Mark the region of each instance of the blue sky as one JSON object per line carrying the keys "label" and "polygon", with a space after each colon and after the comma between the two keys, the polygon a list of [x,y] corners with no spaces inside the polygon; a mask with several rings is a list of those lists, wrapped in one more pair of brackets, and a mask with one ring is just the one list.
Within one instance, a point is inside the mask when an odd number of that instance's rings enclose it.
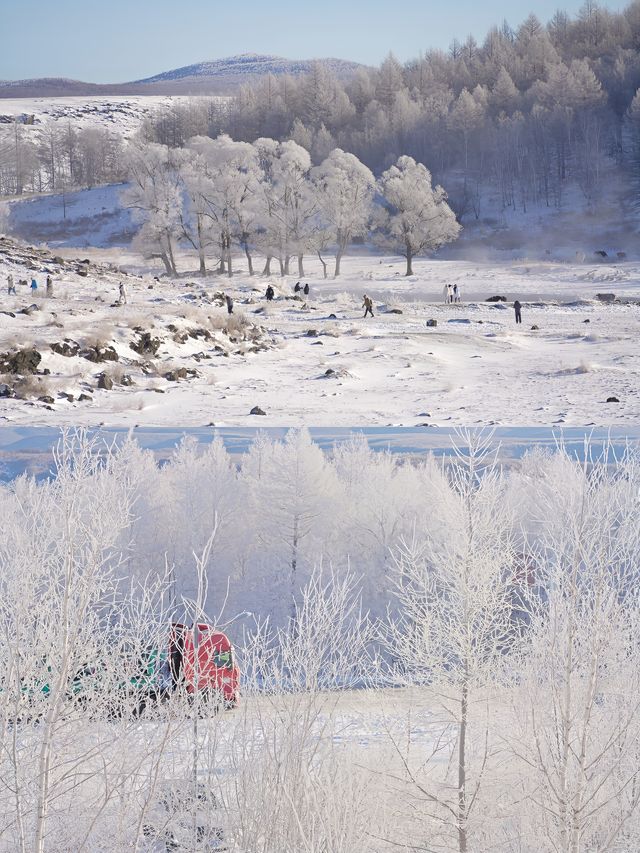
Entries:
{"label": "blue sky", "polygon": [[[236,3],[217,0],[39,0],[0,0],[0,24],[3,36],[0,51],[0,80],[50,76],[68,77],[93,82],[124,82],[203,60],[250,52],[275,54],[291,58],[336,57],[377,65],[390,50],[403,62],[432,47],[446,48],[454,37],[462,39],[470,33],[480,40],[489,27],[505,18],[515,27],[532,11],[546,22],[558,7],[575,14],[584,0],[451,0],[323,0],[308,5],[302,0],[245,0]],[[600,4],[616,11],[628,3],[615,0]]]}

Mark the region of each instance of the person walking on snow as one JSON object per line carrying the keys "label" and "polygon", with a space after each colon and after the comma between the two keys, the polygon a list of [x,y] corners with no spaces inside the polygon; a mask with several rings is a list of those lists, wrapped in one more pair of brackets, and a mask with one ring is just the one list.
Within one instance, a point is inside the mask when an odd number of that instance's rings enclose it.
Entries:
{"label": "person walking on snow", "polygon": [[363,306],[361,306],[365,308],[365,313],[363,319],[367,317],[370,313],[370,317],[374,317],[372,306],[372,300],[368,295],[364,294],[363,299]]}
{"label": "person walking on snow", "polygon": [[228,295],[226,295],[225,298],[227,309],[229,315],[233,314],[233,303],[234,305],[232,298]]}
{"label": "person walking on snow", "polygon": [[459,290],[457,283],[455,283],[454,282],[452,291],[453,295],[453,302],[455,303],[459,303],[460,301]]}
{"label": "person walking on snow", "polygon": [[513,304],[514,309],[515,313],[515,320],[516,324],[522,324],[521,311],[521,304],[517,299]]}
{"label": "person walking on snow", "polygon": [[47,274],[46,283],[46,295],[49,299],[53,297],[53,281],[51,276]]}
{"label": "person walking on snow", "polygon": [[7,277],[7,289],[8,295],[16,295],[16,290],[13,275],[9,274]]}
{"label": "person walking on snow", "polygon": [[309,284],[307,283],[305,283],[303,291],[305,295],[309,295]]}
{"label": "person walking on snow", "polygon": [[267,301],[272,301],[275,293],[273,287],[269,284],[266,290],[266,297]]}
{"label": "person walking on snow", "polygon": [[443,297],[445,304],[447,304],[449,300],[449,286],[450,285],[446,284],[443,287]]}
{"label": "person walking on snow", "polygon": [[119,293],[118,304],[127,304],[127,298],[124,283],[121,282],[119,285]]}
{"label": "person walking on snow", "polygon": [[301,289],[301,286],[299,280],[294,287],[294,292],[297,293],[299,293]]}
{"label": "person walking on snow", "polygon": [[38,288],[38,286],[37,282],[35,278],[33,278],[30,285],[33,297],[34,295],[35,297],[35,293]]}

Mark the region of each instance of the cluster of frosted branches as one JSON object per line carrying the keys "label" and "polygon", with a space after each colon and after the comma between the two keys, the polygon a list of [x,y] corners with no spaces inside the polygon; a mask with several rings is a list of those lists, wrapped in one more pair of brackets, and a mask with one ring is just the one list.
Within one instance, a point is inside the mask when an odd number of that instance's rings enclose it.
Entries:
{"label": "cluster of frosted branches", "polygon": [[[218,443],[203,451],[184,444],[162,469],[131,442],[109,449],[81,434],[63,436],[54,477],[42,483],[24,477],[0,489],[3,536],[0,545],[0,627],[3,653],[0,698],[0,851],[204,850],[214,831],[229,851],[485,851],[634,851],[640,843],[640,736],[637,569],[640,552],[640,471],[635,453],[589,452],[581,463],[560,447],[553,453],[532,451],[508,470],[498,464],[488,435],[461,434],[450,461],[403,462],[354,441],[325,457],[304,432],[292,432],[283,443],[260,438],[236,466]],[[134,685],[145,653],[166,646],[168,625],[173,620],[214,624],[233,638],[242,674],[241,700],[235,710],[216,712],[203,695],[176,691],[163,701],[141,702]]]}

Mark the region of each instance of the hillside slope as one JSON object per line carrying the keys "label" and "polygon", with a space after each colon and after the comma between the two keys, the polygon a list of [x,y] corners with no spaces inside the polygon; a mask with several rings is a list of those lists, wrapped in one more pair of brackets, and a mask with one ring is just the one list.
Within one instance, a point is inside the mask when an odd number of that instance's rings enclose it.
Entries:
{"label": "hillside slope", "polygon": [[63,78],[41,78],[10,81],[0,81],[0,98],[62,97],[95,95],[174,94],[224,94],[232,91],[242,84],[268,74],[281,75],[285,74],[298,75],[307,73],[315,62],[320,62],[338,77],[346,78],[351,75],[360,67],[358,63],[332,58],[293,60],[271,55],[244,54],[236,56],[201,62],[166,71],[141,80],[110,84],[96,84]]}

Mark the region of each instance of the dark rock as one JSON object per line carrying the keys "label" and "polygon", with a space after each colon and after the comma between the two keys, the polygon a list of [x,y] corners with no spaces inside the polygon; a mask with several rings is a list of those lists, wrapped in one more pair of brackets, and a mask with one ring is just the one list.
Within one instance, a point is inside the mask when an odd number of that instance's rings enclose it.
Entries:
{"label": "dark rock", "polygon": [[328,318],[329,319],[333,319],[333,320],[337,319],[337,315],[336,317],[335,313],[331,313]]}
{"label": "dark rock", "polygon": [[321,340],[317,340],[312,343],[312,345],[323,345],[323,341]]}
{"label": "dark rock", "polygon": [[112,390],[113,386],[113,381],[110,377],[103,373],[98,376],[98,388],[105,390]]}
{"label": "dark rock", "polygon": [[189,372],[186,367],[182,367],[169,371],[164,374],[164,378],[170,381],[174,382],[180,379],[185,379],[189,377]]}
{"label": "dark rock", "polygon": [[82,267],[77,267],[76,272],[79,276],[84,277],[88,277],[88,271],[86,268]]}
{"label": "dark rock", "polygon": [[507,300],[505,296],[499,295],[496,295],[489,297],[484,301],[492,303],[499,302],[506,302]]}
{"label": "dark rock", "polygon": [[91,263],[89,259],[84,259],[78,262],[81,264],[84,265],[90,265],[90,263]]}
{"label": "dark rock", "polygon": [[589,325],[590,321],[589,319],[586,319],[582,322]]}
{"label": "dark rock", "polygon": [[539,326],[534,324],[534,325],[531,326],[531,330],[539,330]]}
{"label": "dark rock", "polygon": [[78,401],[83,402],[91,402],[93,399],[91,395],[85,393],[81,393],[78,397]]}
{"label": "dark rock", "polygon": [[162,342],[160,338],[155,338],[148,332],[141,332],[137,341],[132,342],[130,345],[134,351],[141,355],[156,355],[159,348]]}
{"label": "dark rock", "polygon": [[48,395],[43,395],[38,398],[38,401],[46,404],[50,406],[54,404],[55,402],[54,398]]}
{"label": "dark rock", "polygon": [[151,389],[156,393],[164,394],[165,392],[165,390],[161,388],[153,388],[155,389]]}
{"label": "dark rock", "polygon": [[39,306],[34,303],[20,310],[19,313],[26,315],[30,315],[35,312],[40,310]]}
{"label": "dark rock", "polygon": [[20,375],[35,374],[42,358],[40,353],[35,349],[26,349],[11,353],[6,353],[0,356],[0,373],[7,373]]}
{"label": "dark rock", "polygon": [[471,324],[471,320],[467,318],[452,318],[454,319],[450,319],[446,322],[450,323],[459,324]]}
{"label": "dark rock", "polygon": [[318,331],[315,329],[311,329],[307,330],[306,335],[308,337],[318,337]]}
{"label": "dark rock", "polygon": [[393,309],[387,309],[386,313],[391,314],[402,315],[403,311],[401,309],[395,308],[391,308]]}
{"label": "dark rock", "polygon": [[61,342],[55,342],[50,345],[51,350],[57,354],[67,357],[72,357],[77,356],[80,350],[80,345],[75,341],[66,338]]}
{"label": "dark rock", "polygon": [[330,368],[328,368],[325,372],[324,376],[331,376],[335,375],[336,371],[334,369]]}
{"label": "dark rock", "polygon": [[133,378],[128,374],[123,374],[122,379],[121,377],[120,383],[122,386],[129,387],[134,385],[135,384]]}
{"label": "dark rock", "polygon": [[114,348],[110,345],[103,347],[95,345],[97,346],[86,348],[80,352],[81,357],[86,359],[93,363],[112,362],[117,362],[119,358],[118,354]]}
{"label": "dark rock", "polygon": [[596,298],[600,301],[606,303],[613,303],[616,299],[616,295],[612,293],[597,293]]}
{"label": "dark rock", "polygon": [[430,328],[438,327],[437,326],[437,320],[435,319],[430,319],[426,321],[426,326]]}
{"label": "dark rock", "polygon": [[209,331],[205,328],[200,327],[196,327],[188,330],[188,336],[194,339],[203,339],[207,341],[211,341],[211,335]]}
{"label": "dark rock", "polygon": [[73,402],[75,398],[73,394],[68,393],[64,392],[60,392],[60,397],[67,400],[69,402]]}
{"label": "dark rock", "polygon": [[613,396],[611,396],[607,398],[606,402],[609,403],[619,403],[620,401],[617,397]]}
{"label": "dark rock", "polygon": [[262,410],[259,406],[255,406],[250,410],[250,415],[256,415],[265,416],[266,412]]}
{"label": "dark rock", "polygon": [[3,382],[0,386],[0,398],[11,398],[15,397],[15,392],[13,388],[9,385]]}

